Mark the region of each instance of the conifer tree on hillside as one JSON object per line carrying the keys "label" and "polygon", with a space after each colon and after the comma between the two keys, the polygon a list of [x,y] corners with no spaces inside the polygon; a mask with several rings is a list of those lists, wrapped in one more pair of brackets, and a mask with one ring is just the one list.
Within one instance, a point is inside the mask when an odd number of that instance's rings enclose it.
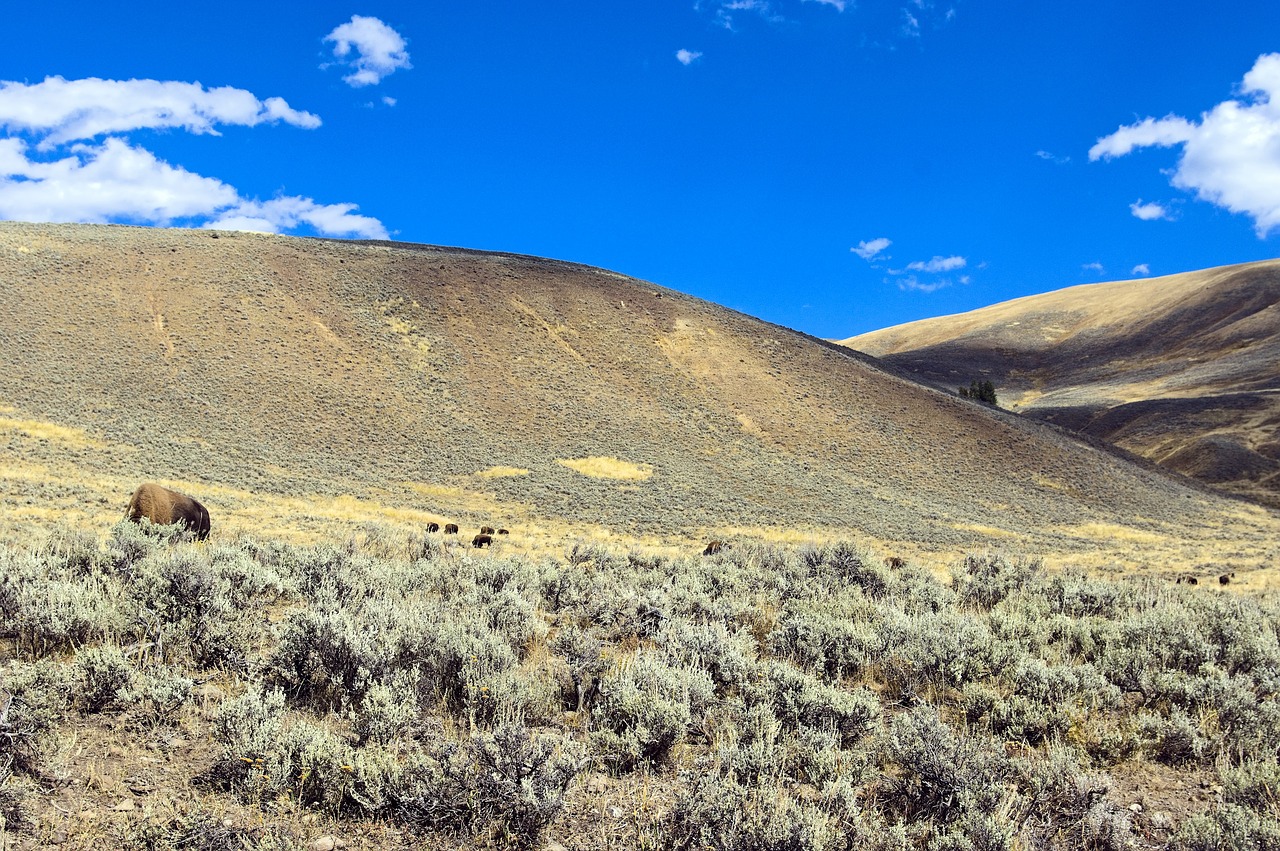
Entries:
{"label": "conifer tree on hillside", "polygon": [[980,383],[975,380],[971,382],[968,388],[961,385],[958,389],[959,395],[963,398],[973,399],[994,406],[998,405],[997,395],[993,384],[989,379]]}

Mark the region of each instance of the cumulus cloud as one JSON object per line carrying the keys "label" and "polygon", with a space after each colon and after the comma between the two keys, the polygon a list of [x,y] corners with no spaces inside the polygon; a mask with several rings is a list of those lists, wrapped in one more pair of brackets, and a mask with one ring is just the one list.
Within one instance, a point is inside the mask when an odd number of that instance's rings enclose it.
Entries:
{"label": "cumulus cloud", "polygon": [[893,243],[887,238],[882,237],[869,240],[860,241],[858,245],[849,249],[864,260],[870,261],[875,258]]}
{"label": "cumulus cloud", "polygon": [[1145,147],[1181,147],[1181,153],[1171,177],[1172,186],[1196,193],[1197,198],[1251,218],[1260,239],[1280,226],[1280,52],[1260,56],[1239,87],[1240,98],[1223,101],[1194,120],[1172,115],[1158,119],[1149,117],[1099,139],[1089,152],[1090,160],[1111,159]]}
{"label": "cumulus cloud", "polygon": [[98,145],[78,144],[54,158],[33,158],[26,144],[18,138],[0,138],[0,219],[29,221],[106,223],[119,222],[154,225],[197,224],[214,227],[280,232],[306,224],[324,235],[387,238],[386,230],[377,219],[356,215],[351,204],[319,205],[310,199],[286,197],[263,203],[243,198],[234,188],[216,178],[204,177],[160,160],[149,151],[112,136]]}
{"label": "cumulus cloud", "polygon": [[682,48],[676,52],[676,59],[682,64],[686,66],[691,64],[702,56],[703,52],[692,51]]}
{"label": "cumulus cloud", "polygon": [[0,127],[12,132],[26,133],[41,138],[39,146],[43,151],[74,141],[143,129],[179,128],[193,133],[217,135],[219,125],[252,126],[280,121],[310,130],[321,125],[319,116],[291,108],[283,98],[273,97],[261,100],[248,91],[227,86],[207,89],[199,83],[149,80],[108,80],[96,78],[68,80],[55,75],[35,84],[0,80]]}
{"label": "cumulus cloud", "polygon": [[958,256],[943,257],[936,256],[927,261],[916,261],[908,264],[907,269],[913,271],[930,273],[934,274],[951,271],[964,267],[967,262],[965,258]]}
{"label": "cumulus cloud", "polygon": [[1170,218],[1170,214],[1166,207],[1156,202],[1144,202],[1140,199],[1130,205],[1130,209],[1133,216],[1144,221],[1150,221]]}
{"label": "cumulus cloud", "polygon": [[340,25],[324,37],[324,41],[334,43],[333,54],[340,62],[351,68],[352,72],[343,78],[352,88],[377,84],[396,70],[411,68],[405,40],[399,33],[378,18],[353,15],[350,21]]}
{"label": "cumulus cloud", "polygon": [[1091,262],[1089,263],[1083,264],[1082,269],[1085,271],[1092,272],[1101,275],[1105,273],[1105,268],[1100,262]]}
{"label": "cumulus cloud", "polygon": [[250,126],[281,122],[309,130],[322,124],[316,115],[295,109],[280,97],[260,99],[248,91],[231,87],[207,88],[199,83],[149,80],[66,79],[53,76],[34,84],[0,80],[0,218],[30,221],[75,222],[122,222],[153,225],[204,225],[233,226],[277,232],[304,226],[324,235],[386,238],[386,229],[376,219],[356,214],[354,204],[321,205],[308,198],[284,197],[265,202],[248,199],[220,179],[203,176],[164,161],[150,151],[118,135],[134,131],[173,129],[217,136],[219,126]]}
{"label": "cumulus cloud", "polygon": [[1151,274],[1149,264],[1143,263],[1133,267],[1131,274],[1138,276],[1148,276]]}

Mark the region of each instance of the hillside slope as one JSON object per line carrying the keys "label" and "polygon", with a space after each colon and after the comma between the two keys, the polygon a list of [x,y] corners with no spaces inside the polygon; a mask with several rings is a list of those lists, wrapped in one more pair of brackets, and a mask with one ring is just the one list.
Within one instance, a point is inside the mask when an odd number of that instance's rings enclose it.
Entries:
{"label": "hillside slope", "polygon": [[1007,302],[964,314],[916,322],[847,339],[842,344],[879,357],[919,377],[949,387],[989,378],[997,386],[1001,403],[1029,415],[1104,439],[1178,471],[1238,494],[1280,506],[1280,292],[1280,261],[1267,261],[1151,279],[1081,286]]}
{"label": "hillside slope", "polygon": [[1274,516],[1194,489],[1082,444],[1062,432],[897,378],[860,355],[660,287],[597,269],[535,258],[406,244],[342,242],[202,231],[2,223],[0,231],[0,501],[8,535],[57,520],[109,525],[140,478],[167,480],[201,497],[215,515],[215,535],[229,528],[315,538],[352,519],[418,524],[429,518],[507,524],[527,538],[539,531],[596,529],[677,542],[706,535],[836,533],[923,551],[954,553],[991,544],[1119,562],[1185,561],[1264,557],[1277,530]]}

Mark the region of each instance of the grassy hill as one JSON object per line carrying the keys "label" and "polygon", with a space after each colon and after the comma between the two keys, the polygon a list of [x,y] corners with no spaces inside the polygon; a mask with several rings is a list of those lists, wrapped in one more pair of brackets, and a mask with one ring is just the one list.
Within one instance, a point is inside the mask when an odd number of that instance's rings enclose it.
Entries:
{"label": "grassy hill", "polygon": [[1280,505],[1280,335],[1280,261],[1267,261],[1157,278],[1082,286],[1020,299],[963,314],[916,322],[847,339],[842,344],[878,357],[922,379],[948,387],[986,379],[996,384],[1002,405],[1107,441],[1221,489],[1272,505]]}
{"label": "grassy hill", "polygon": [[579,535],[620,536],[688,550],[709,538],[742,535],[797,541],[839,533],[945,559],[994,543],[1098,565],[1262,563],[1276,527],[1275,517],[1194,489],[1037,424],[905,380],[864,356],[669,290],[598,269],[536,258],[407,244],[342,242],[202,231],[2,223],[0,232],[0,505],[6,535],[23,535],[59,518],[103,530],[118,517],[138,480],[161,479],[202,499],[214,515],[214,531],[252,530],[306,542],[333,535],[335,524],[371,521],[416,525],[432,520],[519,527],[518,539],[557,547]]}
{"label": "grassy hill", "polygon": [[[901,368],[656,286],[569,263],[454,249],[189,231],[0,224],[0,848],[252,851],[652,848],[821,851],[939,849],[1254,849],[1280,846],[1280,636],[1274,587],[1277,517],[1039,423],[901,378]],[[199,497],[214,517],[209,540],[120,519],[132,488],[156,478]],[[510,528],[486,550],[468,544],[481,523]],[[459,522],[467,536],[427,533],[427,521]],[[726,541],[720,553],[698,555],[708,537]]]}

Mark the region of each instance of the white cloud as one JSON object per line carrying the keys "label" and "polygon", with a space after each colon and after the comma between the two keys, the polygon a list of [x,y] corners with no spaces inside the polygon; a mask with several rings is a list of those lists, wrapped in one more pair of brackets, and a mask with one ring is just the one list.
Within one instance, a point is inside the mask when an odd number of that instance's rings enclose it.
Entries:
{"label": "white cloud", "polygon": [[818,2],[825,5],[830,5],[840,12],[844,11],[846,7],[846,0],[806,0],[806,2]]}
{"label": "white cloud", "polygon": [[895,279],[899,290],[929,293],[951,286],[953,282],[949,279],[937,279],[930,281],[921,281],[913,274]]}
{"label": "white cloud", "polygon": [[321,125],[317,115],[292,109],[284,99],[275,96],[262,101],[246,90],[229,87],[206,89],[199,83],[132,79],[124,81],[93,78],[70,80],[55,76],[35,84],[0,80],[0,126],[12,132],[25,132],[43,138],[39,145],[43,151],[73,141],[142,129],[180,128],[193,133],[217,135],[217,125],[252,125],[280,121],[310,130]]}
{"label": "white cloud", "polygon": [[871,261],[892,244],[891,240],[882,237],[869,240],[860,241],[858,245],[849,249],[864,260]]}
{"label": "white cloud", "polygon": [[353,15],[350,21],[337,27],[323,39],[327,42],[334,42],[333,55],[352,69],[352,73],[343,78],[351,87],[358,87],[376,84],[396,70],[411,68],[405,39],[392,28],[378,18]]}
{"label": "white cloud", "polygon": [[1144,221],[1150,221],[1170,218],[1170,214],[1166,207],[1156,202],[1143,202],[1140,198],[1137,202],[1130,204],[1130,209],[1133,216]]}
{"label": "white cloud", "polygon": [[1260,239],[1280,225],[1280,52],[1260,56],[1239,87],[1241,98],[1222,102],[1200,116],[1198,122],[1173,115],[1160,119],[1148,118],[1103,137],[1089,151],[1090,160],[1107,159],[1125,155],[1140,147],[1183,147],[1171,180],[1172,186],[1195,192],[1200,199],[1251,218]]}
{"label": "white cloud", "polygon": [[1105,268],[1101,263],[1095,262],[1090,262],[1092,263],[1083,264],[1082,269],[1091,272],[1101,275],[1105,273]]}
{"label": "white cloud", "polygon": [[682,64],[686,66],[690,65],[696,60],[703,56],[703,52],[691,51],[682,48],[676,52],[676,59]]}
{"label": "white cloud", "polygon": [[385,106],[392,107],[397,105],[398,101],[395,97],[385,96],[382,98],[382,102]]}
{"label": "white cloud", "polygon": [[1060,165],[1066,164],[1071,161],[1069,156],[1060,156],[1048,151],[1042,150],[1038,150],[1035,155],[1040,159]]}
{"label": "white cloud", "polygon": [[1139,276],[1148,276],[1151,274],[1149,264],[1143,263],[1133,267],[1131,274]]}
{"label": "white cloud", "polygon": [[231,185],[166,163],[147,150],[111,136],[98,145],[78,144],[51,158],[32,159],[23,140],[12,138],[0,138],[0,219],[46,222],[125,222],[150,225],[197,224],[279,232],[306,224],[322,235],[386,238],[387,232],[378,220],[354,214],[354,204],[320,205],[307,198],[286,197],[263,203],[244,199]]}
{"label": "white cloud", "polygon": [[908,270],[933,274],[951,271],[964,267],[967,262],[965,258],[958,256],[943,257],[937,255],[928,261],[916,261],[907,265]]}

